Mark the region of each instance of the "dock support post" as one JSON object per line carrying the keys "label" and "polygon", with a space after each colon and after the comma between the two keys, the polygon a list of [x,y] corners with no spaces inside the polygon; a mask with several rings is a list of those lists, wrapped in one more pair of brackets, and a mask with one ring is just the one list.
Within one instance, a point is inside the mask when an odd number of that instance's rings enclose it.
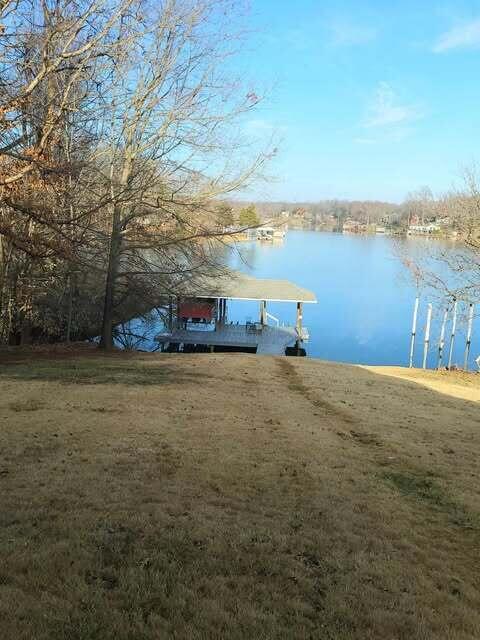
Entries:
{"label": "dock support post", "polygon": [[303,306],[301,302],[297,302],[297,309],[296,328],[297,332],[301,340],[302,335],[303,315]]}
{"label": "dock support post", "polygon": [[425,332],[424,345],[423,362],[422,369],[426,369],[428,351],[430,338],[430,329],[432,313],[432,305],[431,302],[428,306],[427,317]]}
{"label": "dock support post", "polygon": [[414,350],[416,333],[417,321],[419,302],[418,296],[415,301],[413,316],[412,326],[411,339],[410,348],[409,367],[412,368],[413,366]]}
{"label": "dock support post", "polygon": [[218,326],[222,326],[224,323],[224,299],[220,298],[218,298],[216,304],[216,314],[215,321],[216,327]]}
{"label": "dock support post", "polygon": [[260,302],[260,322],[263,327],[266,323],[266,302],[265,300]]}
{"label": "dock support post", "polygon": [[455,337],[456,330],[457,314],[457,300],[454,300],[453,311],[452,325],[450,343],[449,351],[448,368],[450,370],[452,362],[453,352]]}
{"label": "dock support post", "polygon": [[440,369],[442,362],[445,343],[445,330],[448,317],[448,307],[444,313],[441,329],[439,344],[438,358],[437,369]]}
{"label": "dock support post", "polygon": [[464,359],[464,370],[468,372],[468,360],[470,351],[471,343],[472,330],[473,324],[474,306],[471,302],[469,306],[468,320],[468,324],[466,342],[465,352]]}

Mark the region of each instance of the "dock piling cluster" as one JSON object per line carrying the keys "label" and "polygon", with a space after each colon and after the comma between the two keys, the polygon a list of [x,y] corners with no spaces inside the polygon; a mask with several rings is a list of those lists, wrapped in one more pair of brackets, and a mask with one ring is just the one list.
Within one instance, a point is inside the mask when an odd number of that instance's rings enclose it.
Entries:
{"label": "dock piling cluster", "polygon": [[[451,324],[448,357],[446,368],[449,370],[454,368],[453,359],[457,330],[459,305],[459,301],[453,297],[451,304],[444,309],[440,330],[438,345],[437,369],[441,369],[444,358],[446,339],[445,339],[449,317],[451,317]],[[474,304],[470,302],[468,305],[466,335],[466,339],[463,362],[463,370],[468,371],[474,321]],[[428,354],[430,349],[431,337],[431,328],[433,312],[433,304],[428,302],[423,344],[422,368],[426,370],[428,361]],[[411,369],[414,365],[415,348],[420,302],[419,297],[417,297],[414,304],[409,355],[409,366]]]}

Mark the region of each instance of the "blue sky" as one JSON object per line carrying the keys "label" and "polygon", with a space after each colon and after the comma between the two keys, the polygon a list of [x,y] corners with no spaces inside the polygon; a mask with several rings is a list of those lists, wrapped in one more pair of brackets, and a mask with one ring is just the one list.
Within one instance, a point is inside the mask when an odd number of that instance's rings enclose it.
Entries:
{"label": "blue sky", "polygon": [[409,191],[428,184],[436,194],[448,190],[458,179],[462,168],[480,158],[480,1],[436,3],[428,0],[395,2],[355,0],[252,0],[250,23],[253,29],[241,68],[260,88],[265,87],[270,95],[246,125],[250,135],[267,138],[273,131],[281,138],[280,151],[270,170],[277,181],[258,188],[255,195],[263,199],[310,200],[329,198],[402,200]]}

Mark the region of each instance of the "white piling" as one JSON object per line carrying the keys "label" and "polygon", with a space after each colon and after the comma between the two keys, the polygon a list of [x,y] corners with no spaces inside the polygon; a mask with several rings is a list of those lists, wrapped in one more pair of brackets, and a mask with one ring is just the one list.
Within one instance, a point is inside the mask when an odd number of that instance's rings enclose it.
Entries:
{"label": "white piling", "polygon": [[445,345],[445,333],[446,325],[448,317],[448,307],[444,313],[441,329],[439,342],[438,359],[437,369],[441,369],[440,368],[442,364],[444,347]]}
{"label": "white piling", "polygon": [[430,302],[428,306],[426,326],[425,330],[424,347],[423,360],[422,369],[426,369],[428,351],[430,338],[430,329],[432,313],[432,305]]}
{"label": "white piling", "polygon": [[452,364],[453,351],[454,345],[456,328],[457,314],[457,302],[455,299],[453,307],[452,326],[450,342],[449,354],[448,365],[448,369],[450,369]]}
{"label": "white piling", "polygon": [[469,306],[468,321],[467,334],[465,351],[464,360],[464,370],[468,371],[468,360],[470,351],[473,322],[474,310],[474,306],[471,302]]}
{"label": "white piling", "polygon": [[409,367],[411,368],[413,367],[413,363],[414,351],[416,331],[419,302],[418,296],[415,301],[413,316],[412,326],[411,339],[410,350]]}

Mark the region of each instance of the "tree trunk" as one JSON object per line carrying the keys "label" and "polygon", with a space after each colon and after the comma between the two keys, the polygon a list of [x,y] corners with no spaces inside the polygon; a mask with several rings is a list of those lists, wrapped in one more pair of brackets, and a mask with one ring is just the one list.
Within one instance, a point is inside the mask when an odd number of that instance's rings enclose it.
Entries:
{"label": "tree trunk", "polygon": [[12,330],[12,324],[13,286],[10,272],[12,261],[12,245],[4,237],[0,236],[0,328],[0,344],[9,344],[10,335]]}
{"label": "tree trunk", "polygon": [[20,345],[25,346],[23,345],[28,345],[32,344],[32,328],[30,320],[27,316],[23,321],[20,332]]}
{"label": "tree trunk", "polygon": [[66,337],[66,341],[68,344],[71,340],[72,327],[73,311],[73,288],[74,286],[73,277],[71,273],[68,276],[68,307],[67,318]]}
{"label": "tree trunk", "polygon": [[113,349],[114,343],[113,337],[115,292],[116,284],[120,262],[121,244],[122,239],[121,235],[120,216],[120,212],[116,206],[113,215],[113,220],[106,279],[104,304],[100,348],[107,350]]}

